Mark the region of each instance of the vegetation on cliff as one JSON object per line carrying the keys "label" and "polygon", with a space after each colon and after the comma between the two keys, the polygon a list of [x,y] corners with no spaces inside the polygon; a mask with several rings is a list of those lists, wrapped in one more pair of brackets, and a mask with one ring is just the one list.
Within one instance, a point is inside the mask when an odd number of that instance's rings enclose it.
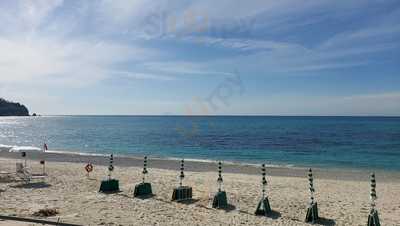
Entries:
{"label": "vegetation on cliff", "polygon": [[23,105],[19,103],[16,103],[8,101],[2,98],[0,98],[0,116],[29,116],[29,112],[27,108]]}

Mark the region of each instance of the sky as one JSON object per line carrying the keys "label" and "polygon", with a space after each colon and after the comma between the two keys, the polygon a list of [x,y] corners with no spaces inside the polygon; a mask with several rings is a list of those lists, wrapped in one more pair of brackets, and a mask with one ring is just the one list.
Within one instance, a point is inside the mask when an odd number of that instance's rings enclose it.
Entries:
{"label": "sky", "polygon": [[148,115],[375,115],[400,116],[400,2],[396,0],[326,0],[279,0],[201,0],[195,1],[167,0],[95,0],[91,1],[65,0],[35,0],[29,1],[5,0],[0,2],[0,97],[23,103],[33,112],[45,115]]}

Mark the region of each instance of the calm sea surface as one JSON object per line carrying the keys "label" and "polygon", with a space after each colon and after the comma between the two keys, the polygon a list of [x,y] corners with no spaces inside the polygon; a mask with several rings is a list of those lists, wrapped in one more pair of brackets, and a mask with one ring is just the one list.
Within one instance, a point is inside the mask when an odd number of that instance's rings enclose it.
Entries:
{"label": "calm sea surface", "polygon": [[328,167],[341,168],[370,168],[392,170],[400,170],[400,117],[269,117],[221,116],[199,117],[173,116],[55,116],[53,117],[38,117],[20,118],[8,117],[0,118],[0,144],[20,146],[32,146],[41,147],[44,141],[48,144],[50,150],[68,151],[90,153],[111,153],[123,155],[130,155],[215,160],[219,160],[249,163],[264,163],[282,165]]}

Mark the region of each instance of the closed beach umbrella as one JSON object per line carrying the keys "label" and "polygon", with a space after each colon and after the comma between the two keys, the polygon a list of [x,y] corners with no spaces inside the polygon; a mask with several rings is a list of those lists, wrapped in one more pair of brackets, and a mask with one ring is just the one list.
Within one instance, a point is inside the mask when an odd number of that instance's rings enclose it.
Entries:
{"label": "closed beach umbrella", "polygon": [[142,182],[136,185],[134,191],[134,197],[143,197],[147,196],[150,197],[153,195],[152,192],[152,187],[150,183],[146,182],[146,175],[148,174],[147,165],[147,156],[144,156],[143,168],[142,175]]}
{"label": "closed beach umbrella", "polygon": [[305,221],[311,223],[316,223],[319,217],[318,214],[317,202],[315,202],[314,195],[315,191],[314,186],[314,181],[312,169],[310,168],[308,172],[309,189],[310,193],[310,201],[309,206],[307,210],[306,219]]}
{"label": "closed beach umbrella", "polygon": [[110,155],[108,170],[108,176],[107,180],[103,180],[101,183],[99,191],[101,192],[108,193],[118,192],[119,190],[119,181],[115,179],[112,179],[111,175],[113,170],[114,170],[113,162],[114,162],[113,154]]}
{"label": "closed beach umbrella", "polygon": [[375,207],[376,207],[376,202],[377,198],[376,191],[376,183],[375,174],[373,173],[371,174],[370,183],[371,187],[370,194],[371,208],[370,213],[368,217],[368,226],[380,226],[380,222],[378,214],[378,212]]}
{"label": "closed beach umbrella", "polygon": [[257,208],[255,212],[255,215],[262,216],[267,216],[272,212],[266,191],[267,182],[266,177],[266,171],[265,164],[262,164],[262,169],[261,167],[262,175],[262,198],[259,202],[257,206]]}

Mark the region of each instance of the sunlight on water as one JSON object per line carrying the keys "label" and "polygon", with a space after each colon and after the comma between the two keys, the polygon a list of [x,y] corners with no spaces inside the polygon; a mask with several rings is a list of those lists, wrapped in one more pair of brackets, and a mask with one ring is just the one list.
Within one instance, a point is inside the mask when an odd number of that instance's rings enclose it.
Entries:
{"label": "sunlight on water", "polygon": [[201,161],[214,160],[220,160],[254,164],[262,162],[272,165],[315,166],[361,168],[367,167],[400,170],[400,118],[358,117],[170,117],[133,117],[102,116],[63,117],[56,117],[0,118],[0,144],[16,146],[26,146],[41,147],[46,142],[52,151],[65,151],[104,154],[112,152],[121,155],[147,155],[166,158],[177,158],[196,159]]}

